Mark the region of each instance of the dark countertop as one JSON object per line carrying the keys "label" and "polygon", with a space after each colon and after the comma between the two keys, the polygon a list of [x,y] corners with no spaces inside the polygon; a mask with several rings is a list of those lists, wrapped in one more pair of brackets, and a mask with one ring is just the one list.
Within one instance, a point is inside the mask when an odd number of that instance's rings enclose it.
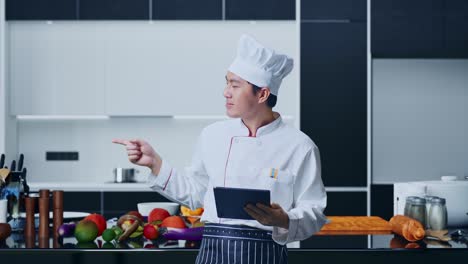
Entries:
{"label": "dark countertop", "polygon": [[[317,235],[313,236],[309,239],[298,244],[290,244],[289,250],[320,250],[325,249],[332,250],[336,249],[371,250],[399,250],[403,249],[407,250],[422,249],[442,249],[446,250],[455,249],[463,249],[468,250],[468,237],[457,237],[453,236],[451,241],[447,242],[441,242],[431,239],[426,239],[412,243],[407,241],[398,235],[388,234],[375,234],[373,235]],[[142,235],[140,238],[129,239],[120,243],[113,242],[111,243],[103,241],[102,237],[98,237],[95,241],[87,244],[77,243],[77,240],[73,237],[54,239],[52,237],[47,240],[40,240],[37,238],[25,240],[22,232],[14,232],[4,241],[0,241],[0,251],[33,249],[34,250],[73,250],[77,251],[84,250],[166,250],[170,251],[179,250],[198,250],[201,241],[175,240],[167,240],[160,236],[159,239],[153,241],[145,239]],[[463,229],[464,233],[468,234],[468,229]],[[357,241],[364,241],[367,243],[360,243]],[[455,230],[448,230],[451,233]]]}
{"label": "dark countertop", "polygon": [[[25,241],[21,233],[13,233],[7,240],[0,244],[0,258],[3,263],[13,262],[20,263],[52,263],[117,263],[128,264],[156,262],[161,263],[195,263],[200,241],[169,241],[162,239],[151,241],[142,238],[130,240],[125,243],[117,244],[105,244],[100,237],[96,239],[94,244],[77,244],[75,238],[65,238],[61,241],[49,239],[48,243],[43,241]],[[310,238],[317,244],[303,243],[298,248],[288,248],[289,263],[309,263],[322,261],[326,263],[397,263],[444,263],[459,261],[468,258],[468,245],[467,238],[456,239],[445,244],[434,244],[430,242],[409,243],[397,236],[389,235],[321,235]],[[365,245],[356,241],[368,241]]]}

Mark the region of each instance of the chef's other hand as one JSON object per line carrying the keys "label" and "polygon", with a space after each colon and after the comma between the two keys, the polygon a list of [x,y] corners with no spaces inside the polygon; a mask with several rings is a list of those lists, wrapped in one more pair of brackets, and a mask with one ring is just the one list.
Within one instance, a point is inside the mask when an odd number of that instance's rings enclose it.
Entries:
{"label": "chef's other hand", "polygon": [[143,140],[139,139],[128,140],[122,139],[113,139],[112,142],[117,144],[124,145],[127,151],[129,161],[137,165],[149,167],[154,175],[158,175],[162,162],[160,157],[154,150],[150,144]]}
{"label": "chef's other hand", "polygon": [[289,217],[285,211],[281,207],[281,206],[273,202],[270,207],[260,203],[255,204],[257,205],[248,204],[243,208],[246,212],[260,223],[264,225],[281,227],[287,229],[288,229],[289,225]]}

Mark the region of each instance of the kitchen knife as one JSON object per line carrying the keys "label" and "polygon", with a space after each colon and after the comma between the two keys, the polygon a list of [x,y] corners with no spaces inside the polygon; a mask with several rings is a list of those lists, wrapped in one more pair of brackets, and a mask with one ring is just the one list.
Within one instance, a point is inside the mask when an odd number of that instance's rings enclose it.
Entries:
{"label": "kitchen knife", "polygon": [[25,193],[29,193],[29,187],[26,183],[26,179],[27,169],[25,168],[24,167],[22,171],[23,185],[24,190],[23,188],[23,190]]}
{"label": "kitchen knife", "polygon": [[16,162],[17,161],[13,160],[10,167],[10,171],[14,172],[16,169]]}
{"label": "kitchen knife", "polygon": [[5,154],[2,154],[0,158],[0,168],[4,168],[3,167],[5,163]]}
{"label": "kitchen knife", "polygon": [[23,170],[23,166],[24,156],[25,155],[21,154],[20,155],[18,163],[18,171],[22,171]]}

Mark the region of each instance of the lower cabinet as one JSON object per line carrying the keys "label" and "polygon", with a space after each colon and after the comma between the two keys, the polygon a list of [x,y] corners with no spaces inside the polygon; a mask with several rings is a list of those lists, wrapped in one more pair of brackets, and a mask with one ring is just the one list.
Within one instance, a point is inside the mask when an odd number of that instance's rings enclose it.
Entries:
{"label": "lower cabinet", "polygon": [[388,221],[393,215],[393,193],[394,191],[393,184],[371,184],[371,193],[370,202],[371,206],[370,210],[372,216],[378,216]]}
{"label": "lower cabinet", "polygon": [[327,194],[327,206],[324,212],[325,215],[330,216],[367,216],[367,192],[342,192],[344,191],[337,192],[333,192],[329,191]]}
{"label": "lower cabinet", "polygon": [[137,204],[143,202],[172,202],[156,192],[104,192],[103,199],[103,208],[104,216],[107,219],[120,216],[124,214],[129,211],[138,211]]}
{"label": "lower cabinet", "polygon": [[102,214],[101,201],[102,201],[101,196],[102,192],[92,192],[70,191],[65,191],[63,201],[64,211],[73,211],[80,212],[97,213]]}
{"label": "lower cabinet", "polygon": [[141,202],[169,202],[171,201],[155,192],[79,192],[74,192],[68,191],[64,193],[64,211],[75,211],[101,214],[107,219],[120,216],[129,211],[133,210],[137,211],[137,204]]}

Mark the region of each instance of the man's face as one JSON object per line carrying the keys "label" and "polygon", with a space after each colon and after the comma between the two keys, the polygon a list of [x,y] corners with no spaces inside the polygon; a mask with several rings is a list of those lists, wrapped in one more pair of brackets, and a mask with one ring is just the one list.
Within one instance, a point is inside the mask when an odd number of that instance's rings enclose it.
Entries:
{"label": "man's face", "polygon": [[246,117],[251,116],[255,114],[259,105],[257,96],[253,93],[253,89],[251,84],[241,78],[233,73],[228,71],[226,77],[226,87],[224,90],[224,96],[226,99],[226,113],[230,118]]}

